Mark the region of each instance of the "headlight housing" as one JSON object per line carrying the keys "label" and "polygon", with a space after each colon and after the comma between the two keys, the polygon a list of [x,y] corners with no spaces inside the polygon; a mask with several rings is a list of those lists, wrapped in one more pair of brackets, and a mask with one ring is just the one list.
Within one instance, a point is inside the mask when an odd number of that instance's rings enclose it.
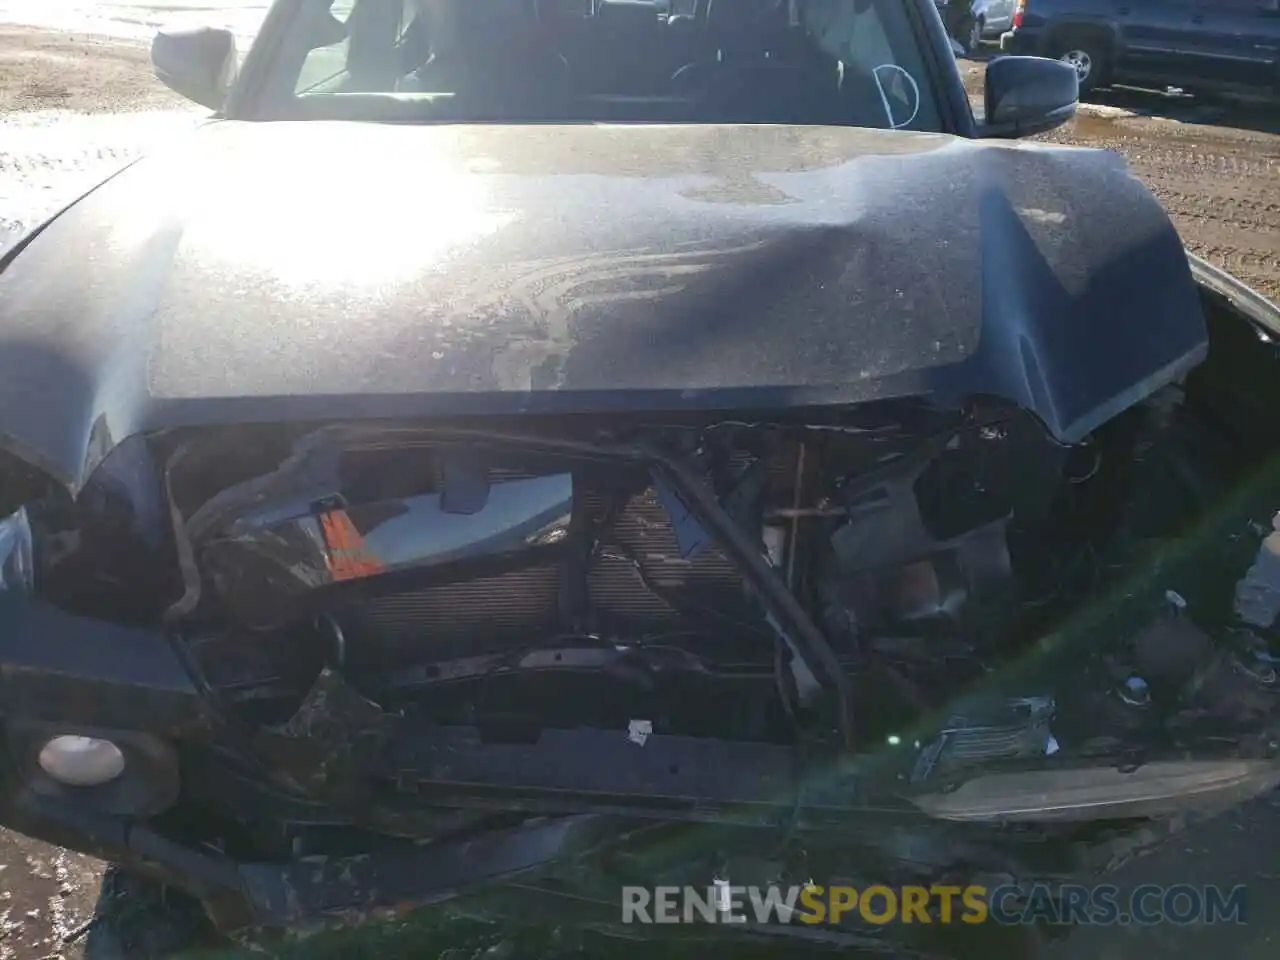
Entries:
{"label": "headlight housing", "polygon": [[34,573],[31,529],[26,509],[21,509],[0,521],[0,590],[30,592],[33,587]]}

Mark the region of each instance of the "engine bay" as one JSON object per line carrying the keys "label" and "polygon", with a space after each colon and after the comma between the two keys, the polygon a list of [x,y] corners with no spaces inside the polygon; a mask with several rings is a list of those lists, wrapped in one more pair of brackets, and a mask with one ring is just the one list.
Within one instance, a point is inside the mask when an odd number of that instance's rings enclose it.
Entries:
{"label": "engine bay", "polygon": [[[438,722],[475,720],[482,692],[496,720],[565,726],[626,724],[646,696],[659,698],[671,728],[733,738],[789,740],[795,713],[815,704],[823,667],[807,661],[785,617],[661,470],[643,463],[592,459],[589,450],[557,453],[493,442],[432,442],[428,439],[390,447],[382,441],[341,449],[319,443],[274,478],[277,496],[252,479],[254,508],[241,511],[234,485],[190,518],[208,607],[232,629],[279,641],[293,659],[301,634],[315,661],[341,670],[378,703],[396,708],[430,691],[431,711]],[[999,645],[1008,603],[1046,589],[1040,582],[1017,583],[1010,545],[1043,515],[1055,493],[1053,467],[1067,456],[1031,420],[1014,414],[977,425],[942,426],[924,441],[895,423],[876,428],[720,421],[697,427],[636,427],[621,442],[672,450],[792,598],[850,677],[899,640],[932,644],[927,661]],[[899,689],[918,705],[924,696],[904,674]],[[726,709],[708,709],[719,685]],[[1040,473],[1016,469],[1018,463],[1041,465]]]}
{"label": "engine bay", "polygon": [[[1089,698],[1119,702],[1119,730],[1142,711],[1133,689],[1162,670],[1134,655],[1073,656],[1075,697],[1090,707],[1055,703],[1055,679],[1003,698],[989,693],[995,678],[1029,658],[1028,645],[1078,611],[1081,599],[1141,556],[1141,544],[1174,534],[1195,514],[1209,474],[1153,481],[1195,436],[1177,385],[1075,446],[1059,445],[1028,413],[998,407],[947,414],[911,403],[820,413],[801,422],[727,417],[695,423],[578,424],[552,432],[465,427],[321,430],[295,437],[272,470],[261,473],[262,454],[185,515],[197,585],[183,594],[185,629],[210,686],[253,725],[283,724],[299,710],[320,671],[331,671],[381,711],[442,727],[472,727],[484,743],[531,743],[550,731],[590,729],[763,744],[830,743],[863,755],[928,724],[929,749],[979,762],[1116,742],[1110,713]],[[980,749],[960,730],[992,731]],[[1090,729],[1070,736],[1073,716]],[[1241,654],[1253,664],[1259,640]],[[1205,657],[1192,656],[1185,682]],[[961,708],[980,690],[983,704]]]}

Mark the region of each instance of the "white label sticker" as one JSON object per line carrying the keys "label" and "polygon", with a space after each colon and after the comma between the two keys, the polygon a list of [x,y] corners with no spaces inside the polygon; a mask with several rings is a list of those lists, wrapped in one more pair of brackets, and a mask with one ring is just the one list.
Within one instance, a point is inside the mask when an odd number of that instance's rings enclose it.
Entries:
{"label": "white label sticker", "polygon": [[644,746],[648,738],[652,733],[652,722],[648,720],[631,720],[629,724],[628,733],[628,739],[637,745]]}

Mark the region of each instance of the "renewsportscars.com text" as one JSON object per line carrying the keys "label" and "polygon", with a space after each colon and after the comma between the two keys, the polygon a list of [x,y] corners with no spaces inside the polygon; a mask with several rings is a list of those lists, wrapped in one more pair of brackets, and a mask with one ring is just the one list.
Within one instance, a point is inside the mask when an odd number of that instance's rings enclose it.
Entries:
{"label": "renewsportscars.com text", "polygon": [[943,886],[842,886],[740,887],[718,882],[711,887],[623,887],[622,892],[622,922],[644,924],[731,923],[885,924],[1036,924],[1069,925],[1244,924],[1247,920],[1247,888],[1243,886],[1143,885],[1125,891],[1114,885],[1040,885],[1029,887]]}

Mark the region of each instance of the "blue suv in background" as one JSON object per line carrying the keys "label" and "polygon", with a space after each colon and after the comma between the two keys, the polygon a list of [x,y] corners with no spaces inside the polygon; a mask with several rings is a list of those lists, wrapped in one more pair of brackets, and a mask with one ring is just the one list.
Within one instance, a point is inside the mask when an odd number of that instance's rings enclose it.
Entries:
{"label": "blue suv in background", "polygon": [[1001,50],[1006,53],[1051,56],[1074,64],[1082,92],[1113,82],[1162,87],[1173,86],[1195,92],[1242,93],[1280,101],[1280,0],[1017,0],[1012,27],[1001,36]]}

